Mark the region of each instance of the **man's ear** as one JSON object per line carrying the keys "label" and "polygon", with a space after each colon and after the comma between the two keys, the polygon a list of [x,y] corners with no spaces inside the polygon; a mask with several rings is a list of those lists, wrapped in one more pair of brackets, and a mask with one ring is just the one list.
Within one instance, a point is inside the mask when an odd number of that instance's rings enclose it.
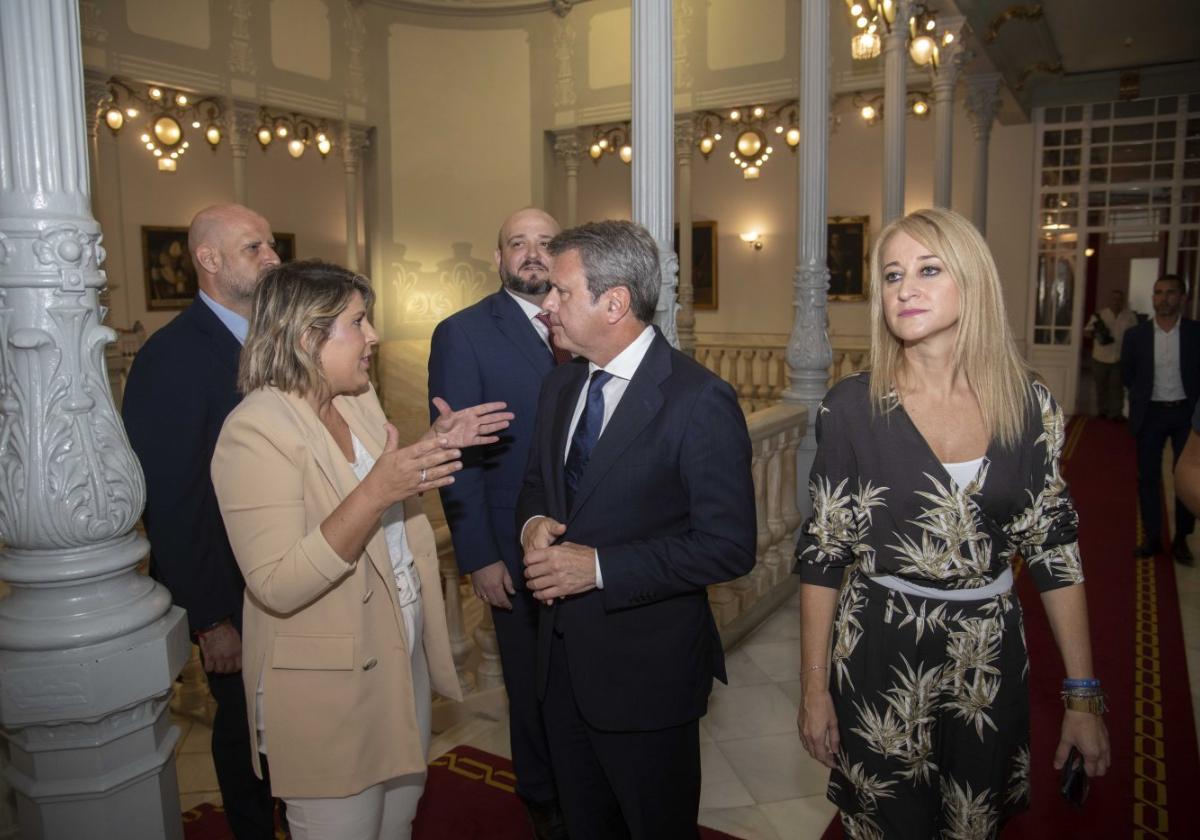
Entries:
{"label": "man's ear", "polygon": [[206,244],[202,244],[196,248],[193,256],[199,267],[209,274],[216,274],[220,268],[221,262],[220,256],[217,250],[210,245]]}
{"label": "man's ear", "polygon": [[614,324],[621,320],[630,309],[631,297],[628,287],[624,286],[615,286],[606,292],[605,312],[608,322]]}

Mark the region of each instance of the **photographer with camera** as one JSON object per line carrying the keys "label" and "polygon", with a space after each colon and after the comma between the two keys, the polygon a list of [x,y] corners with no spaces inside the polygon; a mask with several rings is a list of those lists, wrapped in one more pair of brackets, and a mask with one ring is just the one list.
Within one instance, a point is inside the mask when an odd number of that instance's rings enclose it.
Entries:
{"label": "photographer with camera", "polygon": [[1124,332],[1137,323],[1137,317],[1126,305],[1124,289],[1116,288],[1110,292],[1110,305],[1106,308],[1097,310],[1089,321],[1084,331],[1093,338],[1092,367],[1096,392],[1096,412],[1099,417],[1115,420],[1123,418],[1124,393],[1119,363]]}

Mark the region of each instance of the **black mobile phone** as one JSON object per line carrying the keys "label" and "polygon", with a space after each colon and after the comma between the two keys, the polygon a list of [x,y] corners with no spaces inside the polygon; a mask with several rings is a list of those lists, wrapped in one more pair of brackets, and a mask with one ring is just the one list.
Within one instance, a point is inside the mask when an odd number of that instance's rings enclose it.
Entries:
{"label": "black mobile phone", "polygon": [[1082,808],[1087,798],[1089,791],[1089,779],[1085,770],[1083,757],[1076,748],[1072,747],[1061,771],[1060,790],[1063,797],[1068,803],[1077,808]]}

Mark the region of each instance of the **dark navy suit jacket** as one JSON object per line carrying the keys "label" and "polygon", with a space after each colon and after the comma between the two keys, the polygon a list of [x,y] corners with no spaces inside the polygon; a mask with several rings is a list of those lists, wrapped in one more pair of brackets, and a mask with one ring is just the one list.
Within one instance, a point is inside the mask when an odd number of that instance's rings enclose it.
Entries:
{"label": "dark navy suit jacket", "polygon": [[497,444],[464,450],[463,469],[455,474],[455,483],[441,489],[442,504],[451,530],[459,571],[467,575],[502,558],[518,588],[524,581],[521,552],[514,524],[515,509],[532,439],[538,395],[544,378],[554,367],[554,358],[519,305],[502,289],[439,323],[433,334],[429,364],[429,395],[443,397],[455,410],[485,402],[504,401],[516,416]]}
{"label": "dark navy suit jacket", "polygon": [[210,466],[218,435],[228,414],[241,401],[235,385],[241,344],[200,298],[148,339],[133,361],[124,395],[122,411],[128,437],[146,478],[147,501],[143,519],[151,545],[151,574],[169,589],[175,602],[186,609],[193,633],[228,617],[240,629],[244,583],[227,537],[211,481]]}
{"label": "dark navy suit jacket", "polygon": [[517,523],[542,514],[568,525],[562,540],[598,548],[604,587],[567,598],[542,612],[539,639],[539,693],[544,697],[552,632],[562,632],[575,696],[584,719],[599,730],[654,731],[696,720],[705,713],[713,677],[725,679],[724,656],[705,587],[747,574],[755,563],[756,527],[750,443],[745,420],[731,386],[656,336],[594,449],[575,496],[573,511],[565,508],[563,465],[570,420],[589,371],[583,358],[556,368],[546,379],[540,398],[533,448],[518,507]]}
{"label": "dark navy suit jacket", "polygon": [[[1140,430],[1151,400],[1154,378],[1154,323],[1152,318],[1127,330],[1122,340],[1121,361],[1123,381],[1129,393],[1130,412],[1129,423],[1131,432],[1136,435]],[[1180,319],[1180,371],[1188,405],[1189,417],[1200,397],[1200,322],[1187,319]]]}

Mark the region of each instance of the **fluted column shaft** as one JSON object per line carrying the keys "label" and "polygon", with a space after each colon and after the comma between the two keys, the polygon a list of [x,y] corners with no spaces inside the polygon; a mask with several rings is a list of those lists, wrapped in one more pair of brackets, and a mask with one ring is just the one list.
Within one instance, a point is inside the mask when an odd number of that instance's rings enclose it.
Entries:
{"label": "fluted column shaft", "polygon": [[890,32],[883,35],[885,67],[883,114],[884,138],[883,167],[884,181],[882,219],[884,225],[904,214],[905,179],[906,75],[908,56],[908,22],[911,6],[910,0],[897,0],[895,21]]}
{"label": "fluted column shaft", "polygon": [[358,213],[358,177],[362,160],[362,156],[367,144],[366,130],[347,124],[343,126],[341,149],[345,175],[346,213],[346,236],[347,240],[346,267],[352,271],[359,272],[358,243],[359,234]]}
{"label": "fluted column shaft", "polygon": [[632,163],[632,193],[633,219],[647,228],[658,245],[662,269],[662,280],[655,321],[672,345],[679,346],[676,331],[676,278],[677,262],[672,244],[673,226],[673,52],[671,0],[640,0],[632,4],[632,126],[634,157]]}
{"label": "fluted column shaft", "polygon": [[675,149],[678,172],[678,186],[677,203],[679,276],[677,321],[679,348],[690,355],[694,352],[696,342],[695,333],[694,290],[692,282],[693,252],[693,218],[691,202],[691,169],[695,138],[693,119],[690,114],[677,119],[675,123]]}
{"label": "fluted column shaft", "polygon": [[950,209],[952,198],[953,129],[954,117],[954,93],[962,58],[961,37],[963,22],[961,18],[939,19],[943,32],[950,32],[954,39],[951,43],[940,45],[940,64],[933,72],[932,90],[934,99],[933,108],[935,141],[934,150],[934,205]]}
{"label": "fluted column shaft", "polygon": [[5,0],[0,3],[0,209],[0,536],[0,575],[13,589],[0,603],[0,718],[13,760],[5,775],[16,792],[20,827],[25,837],[182,837],[173,750],[179,735],[166,712],[173,681],[191,651],[184,615],[161,585],[135,571],[148,546],[133,529],[145,500],[144,481],[112,402],[103,349],[116,335],[102,324],[97,294],[105,282],[99,226],[91,213],[77,0]]}
{"label": "fluted column shaft", "polygon": [[[787,348],[788,385],[783,394],[783,402],[804,404],[808,409],[808,422],[804,439],[797,451],[797,474],[808,477],[816,448],[814,424],[817,408],[827,389],[828,369],[833,359],[827,331],[827,295],[829,275],[826,257],[826,206],[829,118],[829,3],[825,0],[801,0],[801,42],[800,51],[798,176],[797,263],[793,278],[795,317]],[[797,490],[797,507],[807,511],[810,505],[806,479]]]}
{"label": "fluted column shaft", "polygon": [[575,128],[556,133],[554,150],[557,157],[563,165],[565,173],[565,218],[561,221],[566,228],[574,227],[577,223],[578,195],[578,176],[581,159],[581,146]]}
{"label": "fluted column shaft", "polygon": [[989,150],[991,126],[1000,106],[999,92],[1000,78],[998,74],[982,74],[968,77],[967,107],[971,121],[975,150],[975,163],[973,183],[972,221],[982,234],[986,234],[988,190]]}

